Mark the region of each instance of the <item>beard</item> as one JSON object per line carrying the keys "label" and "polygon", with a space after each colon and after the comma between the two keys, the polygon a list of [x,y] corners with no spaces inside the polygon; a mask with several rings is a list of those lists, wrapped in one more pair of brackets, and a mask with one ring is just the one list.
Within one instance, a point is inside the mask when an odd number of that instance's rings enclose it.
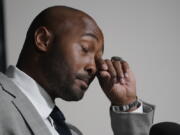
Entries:
{"label": "beard", "polygon": [[55,99],[56,98],[62,98],[63,100],[70,101],[77,101],[81,100],[84,94],[84,91],[83,91],[75,85],[76,75],[73,71],[72,69],[72,65],[68,64],[64,58],[62,59],[60,59],[59,53],[53,53],[53,55],[52,56],[47,58],[45,62],[44,60],[41,65],[43,66],[41,68],[43,73],[42,73],[46,83],[45,82],[42,86],[54,101]]}

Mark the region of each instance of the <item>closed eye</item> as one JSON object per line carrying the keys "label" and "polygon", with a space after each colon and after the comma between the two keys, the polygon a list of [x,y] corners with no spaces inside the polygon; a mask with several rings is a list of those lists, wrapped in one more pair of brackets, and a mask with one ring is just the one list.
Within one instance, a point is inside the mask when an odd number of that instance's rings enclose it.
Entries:
{"label": "closed eye", "polygon": [[89,49],[88,45],[81,45],[82,51],[86,53],[90,52],[89,51]]}

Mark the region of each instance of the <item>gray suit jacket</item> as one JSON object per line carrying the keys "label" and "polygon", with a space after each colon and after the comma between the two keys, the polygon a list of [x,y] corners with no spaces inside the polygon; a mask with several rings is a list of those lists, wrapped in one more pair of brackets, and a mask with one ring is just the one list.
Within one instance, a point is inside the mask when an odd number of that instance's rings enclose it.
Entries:
{"label": "gray suit jacket", "polygon": [[[11,80],[5,75],[1,73],[0,74],[0,135],[51,135],[47,127],[38,113],[32,104],[28,99]],[[114,134],[115,135],[148,135],[149,129],[153,121],[154,110],[154,106],[149,105],[145,103],[144,104],[144,112],[143,114],[131,113],[117,113],[110,111],[111,121],[112,127]],[[69,127],[72,133],[72,135],[82,135],[82,133],[74,126],[70,124],[68,124]]]}

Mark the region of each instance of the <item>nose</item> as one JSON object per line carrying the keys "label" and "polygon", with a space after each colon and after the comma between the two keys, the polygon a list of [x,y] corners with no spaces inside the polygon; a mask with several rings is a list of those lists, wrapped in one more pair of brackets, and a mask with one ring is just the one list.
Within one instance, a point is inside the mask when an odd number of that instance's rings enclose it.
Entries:
{"label": "nose", "polygon": [[91,76],[95,75],[96,71],[97,71],[95,61],[94,60],[90,60],[92,61],[86,65],[85,69],[87,73]]}

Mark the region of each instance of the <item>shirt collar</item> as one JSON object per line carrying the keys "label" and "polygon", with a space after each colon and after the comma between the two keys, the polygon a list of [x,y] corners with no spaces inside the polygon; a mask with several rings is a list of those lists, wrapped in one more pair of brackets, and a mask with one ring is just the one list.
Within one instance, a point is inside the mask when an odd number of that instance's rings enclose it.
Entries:
{"label": "shirt collar", "polygon": [[34,80],[29,76],[16,67],[14,66],[9,66],[6,73],[9,78],[14,82],[31,102],[34,106],[42,118],[44,119],[48,118],[53,109],[55,105],[50,97],[44,89]]}

